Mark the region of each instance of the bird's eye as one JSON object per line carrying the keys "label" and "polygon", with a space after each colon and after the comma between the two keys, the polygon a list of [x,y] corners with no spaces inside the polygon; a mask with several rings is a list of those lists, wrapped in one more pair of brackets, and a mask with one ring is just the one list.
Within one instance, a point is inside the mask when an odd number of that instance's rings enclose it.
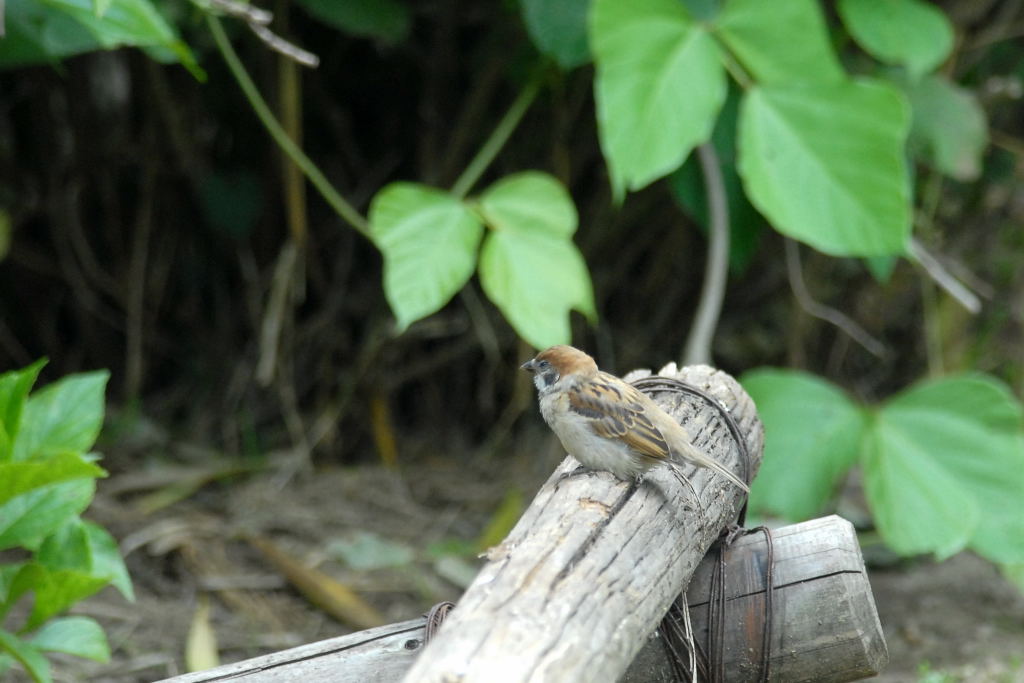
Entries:
{"label": "bird's eye", "polygon": [[541,368],[547,369],[546,368],[550,367],[550,365],[549,361],[545,360],[541,360],[537,365]]}

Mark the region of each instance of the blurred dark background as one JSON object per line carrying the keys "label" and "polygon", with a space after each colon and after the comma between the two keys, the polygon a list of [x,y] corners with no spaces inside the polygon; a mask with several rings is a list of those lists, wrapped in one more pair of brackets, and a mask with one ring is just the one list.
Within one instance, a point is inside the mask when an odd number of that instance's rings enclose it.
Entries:
{"label": "blurred dark background", "polygon": [[[199,11],[186,2],[165,4],[209,78],[202,84],[181,66],[160,64],[138,49],[94,52],[50,65],[0,70],[0,371],[49,357],[38,385],[77,371],[109,367],[107,426],[99,446],[109,471],[88,514],[119,538],[140,599],[128,608],[117,594],[100,594],[92,603],[115,645],[115,661],[67,680],[148,680],[176,673],[198,595],[210,576],[265,577],[266,561],[236,535],[239,529],[271,536],[311,567],[325,560],[329,540],[357,530],[416,549],[403,567],[362,571],[335,561],[329,571],[368,598],[391,621],[407,620],[441,599],[456,599],[477,551],[501,539],[561,454],[536,412],[533,388],[517,366],[533,353],[483,295],[477,277],[441,311],[398,335],[382,289],[381,254],[311,188],[288,179],[286,164],[220,57]],[[913,168],[917,215],[914,233],[954,275],[983,297],[982,313],[972,316],[904,259],[881,281],[858,259],[837,259],[801,247],[802,277],[814,298],[845,313],[886,346],[884,358],[874,355],[835,327],[807,314],[793,296],[781,238],[748,206],[739,206],[727,293],[713,348],[715,365],[735,375],[764,364],[800,368],[828,378],[865,402],[881,400],[930,374],[976,369],[993,374],[1024,395],[1024,37],[1024,2],[1017,0],[939,3],[956,26],[957,45],[943,72],[979,98],[988,119],[990,141],[978,179],[957,183],[922,165]],[[303,148],[346,199],[365,215],[374,192],[396,179],[449,187],[491,133],[542,58],[532,46],[515,2],[411,2],[410,33],[398,41],[344,34],[282,0],[273,4],[276,31],[322,58],[318,69],[299,68],[268,49],[237,21],[224,19],[232,44],[273,109],[298,111]],[[475,190],[509,173],[531,169],[552,173],[568,187],[581,217],[575,240],[589,265],[600,322],[595,327],[573,313],[573,341],[613,373],[680,360],[701,289],[707,246],[702,225],[684,207],[694,164],[615,205],[596,133],[591,65],[563,72],[551,64],[538,98]],[[1006,658],[1020,625],[990,637],[998,614],[1022,600],[990,565],[966,553],[946,564],[872,577],[893,655],[891,681],[916,680],[928,658],[951,666]],[[278,583],[269,590],[219,590],[213,613],[222,652],[235,659],[331,636],[343,630]],[[837,31],[836,48],[852,74],[874,64]],[[858,481],[852,477],[849,516],[857,516]],[[455,572],[441,565],[453,556],[463,563]]]}
{"label": "blurred dark background", "polygon": [[[466,458],[500,423],[509,426],[530,394],[516,367],[529,352],[473,282],[442,311],[396,337],[381,285],[379,252],[308,189],[295,282],[282,310],[269,305],[279,255],[290,238],[281,155],[242,96],[197,17],[180,21],[209,78],[204,85],[179,66],[163,66],[134,50],[87,54],[54,66],[0,72],[0,206],[10,215],[10,248],[0,267],[0,366],[17,367],[48,355],[44,381],[79,369],[111,368],[109,399],[194,440],[234,454],[287,446],[318,422],[332,425],[316,448],[317,456],[351,464],[373,457],[372,420],[391,419],[395,433],[466,446],[448,451],[450,458]],[[966,184],[939,180],[934,224],[918,227],[917,235],[988,299],[982,315],[970,316],[901,261],[888,282],[876,282],[860,262],[803,252],[804,277],[815,297],[846,312],[890,348],[886,359],[876,358],[833,327],[807,316],[792,300],[779,236],[754,222],[739,243],[715,346],[715,364],[732,373],[767,364],[801,367],[826,375],[865,399],[884,397],[929,371],[928,334],[940,336],[943,369],[976,368],[992,372],[1020,391],[1024,383],[1022,274],[1021,87],[1024,59],[1019,39],[985,42],[1024,19],[1021,3],[944,3],[962,38],[951,75],[982,97],[993,136],[980,180]],[[515,9],[500,3],[433,2],[416,5],[410,36],[396,45],[343,35],[284,3],[289,38],[322,57],[319,69],[301,71],[297,90],[283,96],[281,60],[236,23],[229,26],[240,56],[271,103],[300,103],[304,147],[343,195],[364,213],[374,191],[397,178],[449,186],[505,111],[537,58]],[[600,322],[595,329],[574,314],[574,341],[618,373],[679,358],[699,293],[707,248],[702,231],[681,209],[667,180],[629,197],[621,208],[613,205],[596,136],[590,66],[563,73],[551,68],[544,90],[483,181],[523,169],[546,169],[567,184],[581,214],[577,241],[591,269]],[[267,323],[281,328],[277,349],[261,347],[261,330]],[[259,358],[267,355],[274,381],[257,382]],[[857,53],[844,53],[856,70]]]}

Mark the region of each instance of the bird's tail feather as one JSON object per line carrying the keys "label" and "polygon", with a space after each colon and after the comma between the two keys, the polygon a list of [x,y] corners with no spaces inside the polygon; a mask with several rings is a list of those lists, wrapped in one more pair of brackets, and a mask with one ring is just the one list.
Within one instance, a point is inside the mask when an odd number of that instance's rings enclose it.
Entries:
{"label": "bird's tail feather", "polygon": [[749,493],[749,486],[731,472],[720,463],[690,444],[686,444],[685,452],[679,454],[681,460],[695,465],[711,469],[725,477],[744,491]]}

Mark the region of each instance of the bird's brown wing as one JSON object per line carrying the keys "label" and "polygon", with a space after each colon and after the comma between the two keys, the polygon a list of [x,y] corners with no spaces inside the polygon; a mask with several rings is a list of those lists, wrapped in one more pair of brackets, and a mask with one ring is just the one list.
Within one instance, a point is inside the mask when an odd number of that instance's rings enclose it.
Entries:
{"label": "bird's brown wing", "polygon": [[606,373],[600,372],[595,379],[570,390],[568,394],[570,410],[589,419],[591,428],[600,436],[611,439],[619,439],[639,454],[658,460],[668,460],[670,452],[666,438],[645,413],[643,397],[636,388]]}

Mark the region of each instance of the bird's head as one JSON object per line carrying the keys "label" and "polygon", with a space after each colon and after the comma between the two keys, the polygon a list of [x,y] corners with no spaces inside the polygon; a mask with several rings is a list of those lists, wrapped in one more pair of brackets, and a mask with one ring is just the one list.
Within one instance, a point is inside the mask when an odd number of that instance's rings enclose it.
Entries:
{"label": "bird's head", "polygon": [[534,373],[534,382],[538,390],[542,394],[553,389],[560,380],[569,380],[588,377],[597,373],[598,369],[596,364],[592,357],[580,350],[568,345],[557,345],[544,350],[531,360],[523,364],[521,368]]}

